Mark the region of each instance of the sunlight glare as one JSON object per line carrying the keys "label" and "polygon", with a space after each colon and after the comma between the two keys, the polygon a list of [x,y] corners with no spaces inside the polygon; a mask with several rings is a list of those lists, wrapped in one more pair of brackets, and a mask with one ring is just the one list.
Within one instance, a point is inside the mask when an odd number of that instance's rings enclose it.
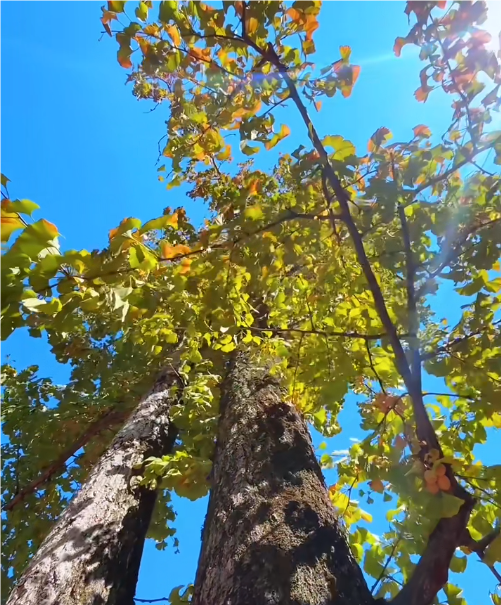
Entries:
{"label": "sunlight glare", "polygon": [[491,34],[492,38],[487,46],[494,51],[499,51],[501,46],[501,1],[497,0],[497,1],[487,1],[488,15],[487,19],[481,27],[483,28]]}

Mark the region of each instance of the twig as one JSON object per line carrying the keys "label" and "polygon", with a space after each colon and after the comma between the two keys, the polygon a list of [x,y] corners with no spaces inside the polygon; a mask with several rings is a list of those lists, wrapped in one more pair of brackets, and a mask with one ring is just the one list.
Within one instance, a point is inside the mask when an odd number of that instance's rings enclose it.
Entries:
{"label": "twig", "polygon": [[401,225],[404,244],[406,269],[406,279],[407,305],[410,337],[409,341],[409,345],[412,357],[411,368],[412,380],[416,390],[416,396],[419,396],[422,405],[422,387],[420,347],[418,335],[419,327],[419,320],[416,297],[415,284],[416,267],[413,256],[411,238],[404,207],[400,203],[398,207],[398,212]]}
{"label": "twig", "polygon": [[281,328],[271,327],[261,328],[253,326],[246,326],[246,329],[263,332],[264,331],[279,333],[296,333],[304,335],[319,335],[325,337],[331,336],[336,337],[350,338],[368,340],[379,340],[387,335],[384,334],[376,334],[372,335],[362,334],[355,332],[340,332],[334,331],[330,332],[325,330],[290,328]]}
{"label": "twig", "polygon": [[386,391],[383,382],[378,373],[374,365],[369,343],[366,339],[365,344],[366,348],[369,359],[369,361],[370,367],[376,377],[377,380],[383,393],[386,394]]}
{"label": "twig", "polygon": [[39,476],[16,494],[3,508],[4,511],[10,511],[29,495],[35,492],[58,471],[65,466],[67,460],[75,454],[75,452],[87,444],[95,435],[108,428],[113,424],[117,424],[125,419],[126,415],[124,412],[111,409],[105,413],[93,423],[90,426],[82,435],[65,450],[61,453],[59,457],[49,465],[46,469],[41,472]]}
{"label": "twig", "polygon": [[387,569],[389,565],[395,554],[396,549],[401,540],[401,536],[398,536],[394,543],[391,551],[387,558],[380,575],[376,581],[373,585],[370,591],[372,595],[373,594],[377,586],[381,581],[385,575]]}

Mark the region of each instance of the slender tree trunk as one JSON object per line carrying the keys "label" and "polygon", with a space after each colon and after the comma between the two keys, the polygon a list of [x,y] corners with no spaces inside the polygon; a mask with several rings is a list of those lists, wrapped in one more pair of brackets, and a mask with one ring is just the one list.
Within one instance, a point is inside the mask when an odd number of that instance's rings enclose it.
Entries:
{"label": "slender tree trunk", "polygon": [[316,458],[306,423],[294,407],[284,402],[279,385],[263,369],[259,372],[251,367],[245,353],[239,352],[234,357],[222,389],[220,422],[214,461],[212,488],[195,586],[194,605],[363,605],[374,603],[362,574],[352,554],[328,496],[322,473]]}
{"label": "slender tree trunk", "polygon": [[134,466],[150,455],[160,456],[171,451],[176,435],[168,415],[172,402],[168,390],[178,378],[173,369],[164,372],[157,380],[149,394],[144,398],[105,452],[78,494],[71,502],[43,543],[8,599],[7,605],[132,605],[145,538],[156,499],[156,491],[133,486]]}

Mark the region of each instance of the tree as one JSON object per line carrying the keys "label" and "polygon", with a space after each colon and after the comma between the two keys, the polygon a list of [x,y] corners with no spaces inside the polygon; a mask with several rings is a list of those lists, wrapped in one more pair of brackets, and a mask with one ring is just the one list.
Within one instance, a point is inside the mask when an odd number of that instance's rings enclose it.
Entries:
{"label": "tree", "polygon": [[[417,125],[410,142],[390,143],[390,130],[381,127],[369,140],[367,154],[360,156],[352,144],[338,135],[319,136],[307,110],[339,91],[348,98],[361,69],[350,63],[351,49],[341,46],[341,58],[318,74],[308,59],[315,50],[313,35],[318,26],[319,3],[225,2],[222,9],[199,3],[161,2],[158,22],[148,22],[149,2],[138,4],[135,21],[116,33],[119,63],[128,70],[134,44],[141,59],[130,75],[136,96],[170,104],[165,156],[173,162],[169,186],[191,183],[193,197],[206,200],[216,217],[197,233],[179,210],[142,225],[137,219],[127,219],[110,234],[110,246],[100,254],[47,252],[48,236],[36,250],[18,254],[34,237],[35,224],[27,227],[3,258],[9,295],[6,322],[45,331],[60,354],[78,360],[61,335],[73,329],[84,336],[94,321],[114,337],[115,350],[105,370],[125,362],[131,346],[154,367],[181,333],[187,340],[184,362],[189,405],[172,411],[181,434],[179,448],[171,455],[145,465],[144,482],[161,479],[163,486],[185,494],[203,493],[216,425],[219,377],[224,374],[224,355],[246,345],[265,360],[278,360],[272,371],[287,391],[284,398],[327,436],[339,431],[336,418],[348,390],[361,395],[360,414],[368,438],[351,448],[349,459],[337,465],[338,480],[328,493],[350,530],[350,547],[367,575],[374,577],[373,593],[379,597],[391,596],[396,603],[431,603],[442,588],[449,603],[461,603],[460,589],[448,582],[448,569],[463,571],[467,560],[455,554],[458,546],[477,553],[490,566],[498,559],[499,468],[476,463],[472,448],[487,439],[486,429],[499,426],[499,281],[500,217],[499,176],[478,165],[489,151],[500,164],[501,135],[489,129],[490,112],[499,104],[499,63],[486,46],[489,36],[478,28],[485,16],[485,3],[456,3],[444,9],[441,2],[407,3],[406,13],[416,21],[408,36],[396,39],[395,54],[406,44],[418,45],[425,64],[416,98],[424,102],[435,86],[453,97],[453,120],[438,144],[426,126]],[[227,166],[233,151],[226,136],[238,128],[244,156],[273,148],[290,134],[285,124],[275,131],[273,109],[281,105],[297,109],[304,123],[307,144],[282,157],[270,175],[244,163],[236,173]],[[380,541],[357,523],[365,514],[351,498],[354,491],[398,499],[391,516],[391,529]],[[428,305],[443,280],[452,280],[465,301],[461,320],[454,326],[444,325]],[[443,394],[426,393],[422,386],[422,371],[445,379]],[[101,20],[108,34],[125,4],[112,2]],[[209,566],[213,532],[208,524],[200,569]],[[287,38],[299,33],[301,48],[289,47]],[[226,468],[216,448],[215,469]],[[199,579],[195,599],[206,589]],[[325,453],[321,464],[332,465],[332,458]],[[24,211],[18,206],[7,206],[4,212]],[[235,587],[244,578],[232,575]],[[95,376],[86,365],[85,377]]]}
{"label": "tree", "polygon": [[233,355],[230,368],[222,389],[220,418],[212,479],[212,487],[194,593],[194,603],[266,603],[372,603],[373,599],[361,572],[353,557],[329,498],[306,424],[294,405],[283,401],[279,381],[270,376],[266,368],[257,371],[247,355],[240,351]]}
{"label": "tree", "polygon": [[64,511],[36,553],[8,600],[8,604],[69,603],[122,603],[133,602],[145,536],[150,522],[157,492],[135,484],[134,469],[148,456],[158,457],[171,452],[176,434],[169,420],[170,407],[176,402],[170,390],[180,381],[174,365],[159,376],[151,391],[137,407],[89,475],[79,492]]}

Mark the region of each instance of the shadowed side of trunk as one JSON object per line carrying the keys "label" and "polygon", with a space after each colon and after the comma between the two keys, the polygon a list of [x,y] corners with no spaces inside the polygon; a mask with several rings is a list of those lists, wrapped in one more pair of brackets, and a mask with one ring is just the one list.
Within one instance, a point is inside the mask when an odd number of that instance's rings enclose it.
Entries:
{"label": "shadowed side of trunk", "polygon": [[162,373],[149,393],[140,403],[101,458],[80,491],[71,502],[43,543],[8,599],[7,605],[132,605],[145,538],[156,499],[156,492],[133,486],[134,466],[148,456],[162,456],[171,450],[176,437],[174,428],[169,422],[169,411],[173,402],[168,391],[178,379],[173,368]]}
{"label": "shadowed side of trunk", "polygon": [[213,471],[213,484],[203,536],[203,542],[195,586],[194,605],[364,605],[374,603],[361,571],[353,557],[331,504],[305,421],[293,406],[284,402],[279,384],[264,372],[252,368],[245,353],[239,352],[234,357],[222,388],[220,419]]}

